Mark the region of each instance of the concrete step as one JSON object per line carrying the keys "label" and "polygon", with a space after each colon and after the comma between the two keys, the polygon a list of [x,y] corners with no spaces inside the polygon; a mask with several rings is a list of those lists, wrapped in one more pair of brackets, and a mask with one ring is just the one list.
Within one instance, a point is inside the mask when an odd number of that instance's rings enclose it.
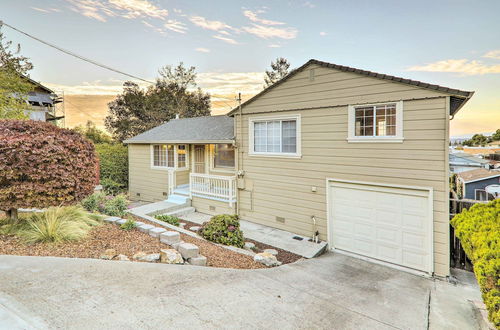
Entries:
{"label": "concrete step", "polygon": [[182,195],[180,195],[175,193],[170,195],[169,195],[167,200],[165,200],[169,203],[177,204],[181,205],[188,204],[190,205],[191,201],[188,196]]}
{"label": "concrete step", "polygon": [[168,215],[180,217],[183,216],[193,213],[196,211],[194,207],[188,206],[190,207],[186,207],[172,211],[166,213],[164,213]]}
{"label": "concrete step", "polygon": [[189,197],[189,190],[181,189],[174,189],[174,194],[177,195],[185,197]]}

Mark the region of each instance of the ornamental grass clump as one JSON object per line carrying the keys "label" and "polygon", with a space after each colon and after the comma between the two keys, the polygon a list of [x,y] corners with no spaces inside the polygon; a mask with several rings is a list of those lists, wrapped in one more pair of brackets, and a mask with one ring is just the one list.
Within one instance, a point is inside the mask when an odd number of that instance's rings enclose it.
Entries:
{"label": "ornamental grass clump", "polygon": [[106,196],[103,192],[98,192],[91,195],[84,199],[81,203],[86,210],[90,212],[99,212],[106,215],[113,216],[117,216],[121,217],[125,215],[125,210],[126,212],[128,202],[124,195],[110,196]]}
{"label": "ornamental grass clump", "polygon": [[486,204],[476,204],[468,210],[465,210],[458,214],[451,220],[451,224],[455,229],[455,234],[460,240],[463,248],[469,258],[472,262],[474,267],[474,272],[482,293],[483,300],[488,310],[490,321],[498,328],[500,328],[500,200],[496,200]]}
{"label": "ornamental grass clump", "polygon": [[35,213],[28,218],[24,226],[18,230],[16,235],[22,238],[26,243],[36,243],[40,242],[47,243],[55,243],[79,240],[86,237],[91,228],[100,224],[100,217],[90,214],[80,207],[74,206],[67,206],[63,207],[52,207],[41,213]]}
{"label": "ornamental grass clump", "polygon": [[212,217],[209,221],[204,223],[198,232],[203,237],[208,240],[213,242],[242,248],[244,245],[244,240],[243,233],[240,229],[240,224],[237,215],[221,214]]}

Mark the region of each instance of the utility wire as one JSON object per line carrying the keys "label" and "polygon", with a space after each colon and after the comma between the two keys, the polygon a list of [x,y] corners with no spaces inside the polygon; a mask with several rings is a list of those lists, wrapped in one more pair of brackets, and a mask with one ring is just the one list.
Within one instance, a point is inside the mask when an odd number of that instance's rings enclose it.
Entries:
{"label": "utility wire", "polygon": [[0,21],[0,27],[4,25],[28,37],[48,46],[60,51],[66,54],[87,62],[108,70],[142,81],[148,83],[154,84],[154,82],[138,77],[110,67],[106,65],[97,62],[93,60],[64,49],[55,45],[45,41],[27,33],[20,30],[8,24],[1,20]]}

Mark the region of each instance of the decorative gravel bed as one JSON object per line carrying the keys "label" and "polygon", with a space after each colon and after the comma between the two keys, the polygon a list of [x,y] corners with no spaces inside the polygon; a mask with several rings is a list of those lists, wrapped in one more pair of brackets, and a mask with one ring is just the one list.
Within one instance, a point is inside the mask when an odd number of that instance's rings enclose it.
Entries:
{"label": "decorative gravel bed", "polygon": [[[114,249],[117,254],[123,254],[130,258],[136,253],[141,251],[147,253],[159,253],[160,249],[169,248],[169,246],[159,242],[159,240],[137,230],[126,231],[113,224],[104,224],[91,230],[87,238],[77,242],[68,242],[56,244],[42,243],[27,245],[14,236],[0,235],[0,254],[38,256],[49,256],[79,258],[99,258],[108,249]],[[187,242],[195,244],[199,247],[201,254],[207,257],[207,265],[214,267],[245,269],[266,268],[261,264],[253,261],[252,257],[225,249],[205,241],[181,234],[181,239]],[[139,219],[143,222],[149,222],[145,220]]]}
{"label": "decorative gravel bed", "polygon": [[[256,249],[252,250],[257,253],[263,252],[266,249],[274,249],[278,252],[277,259],[284,264],[291,263],[296,261],[302,258],[301,256],[285,250],[263,243],[250,239],[245,238],[245,242],[250,242],[255,244]],[[190,230],[190,227],[196,226],[200,227],[200,224],[185,220],[181,218],[181,222],[186,223],[184,229]],[[187,237],[187,234],[182,236]],[[182,238],[187,242],[189,241]],[[199,245],[193,242],[191,243]],[[141,221],[145,222],[142,219]]]}

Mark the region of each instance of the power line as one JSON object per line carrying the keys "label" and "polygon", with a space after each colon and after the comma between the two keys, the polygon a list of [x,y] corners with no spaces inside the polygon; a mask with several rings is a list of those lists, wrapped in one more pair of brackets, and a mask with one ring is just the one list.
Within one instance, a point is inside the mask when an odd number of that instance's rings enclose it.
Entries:
{"label": "power line", "polygon": [[97,62],[93,60],[64,49],[55,45],[38,38],[32,35],[22,31],[8,24],[1,20],[0,21],[0,27],[4,25],[30,38],[48,46],[60,51],[66,54],[87,62],[105,69],[136,79],[145,82],[149,83],[154,84],[154,82],[138,77],[110,67],[106,65]]}

